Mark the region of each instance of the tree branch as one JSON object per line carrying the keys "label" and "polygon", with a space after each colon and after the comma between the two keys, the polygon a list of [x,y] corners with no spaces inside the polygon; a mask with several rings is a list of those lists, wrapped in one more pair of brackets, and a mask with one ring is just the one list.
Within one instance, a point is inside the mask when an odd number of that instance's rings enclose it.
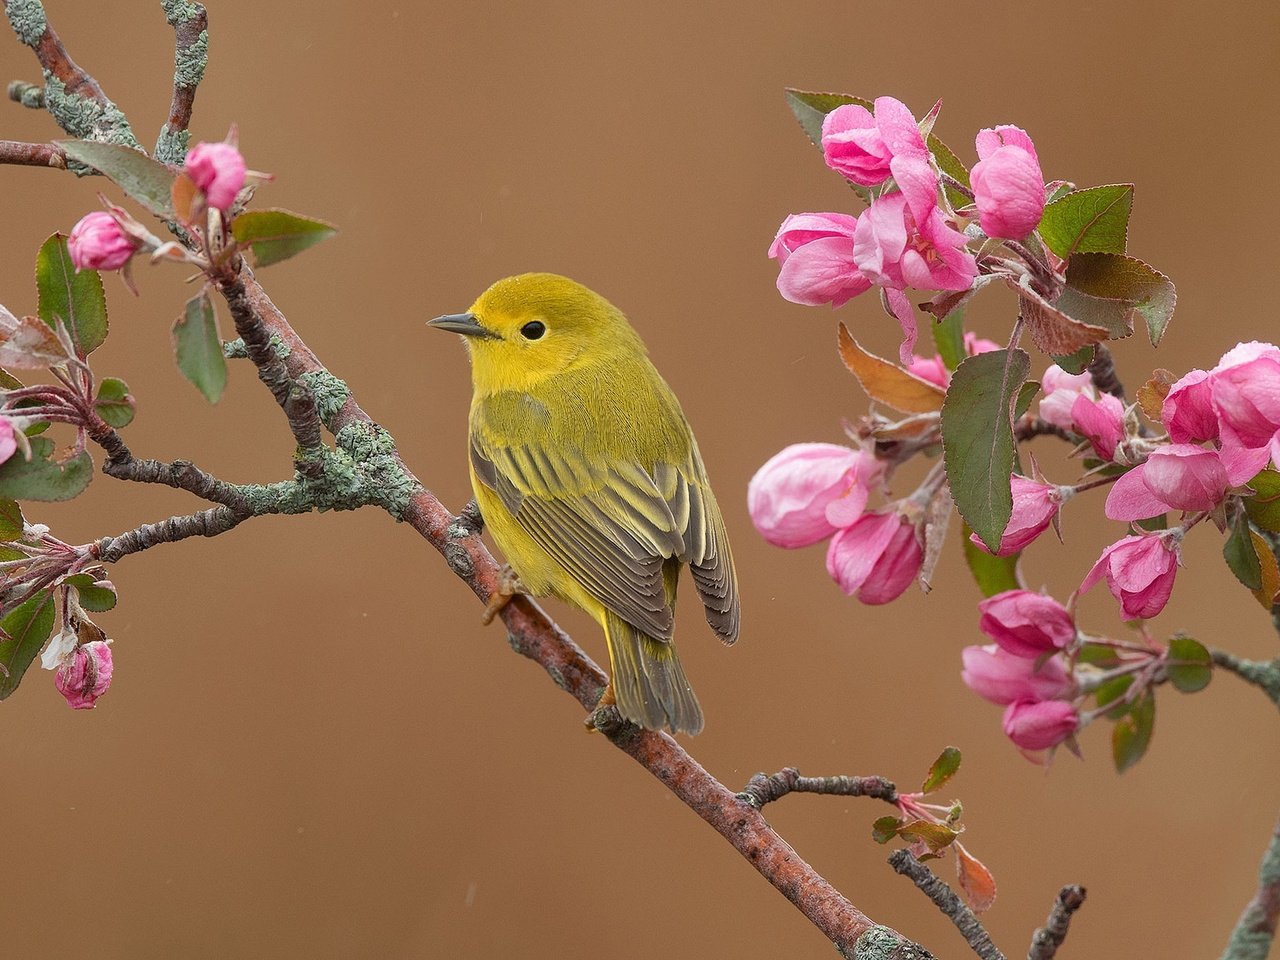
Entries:
{"label": "tree branch", "polygon": [[979,919],[950,887],[930,871],[928,867],[917,860],[906,848],[895,851],[887,860],[896,872],[907,877],[934,902],[941,912],[951,920],[974,952],[983,960],[1005,960],[1004,955],[996,947]]}
{"label": "tree branch", "polygon": [[175,31],[175,67],[172,99],[167,121],[158,138],[154,153],[155,158],[163,163],[180,164],[184,161],[189,141],[188,127],[192,114],[196,90],[203,77],[208,61],[208,22],[205,6],[189,0],[162,0],[167,22]]}
{"label": "tree branch", "polygon": [[1258,889],[1242,914],[1233,930],[1221,960],[1266,960],[1275,936],[1280,915],[1280,822],[1276,823],[1271,840],[1260,865]]}
{"label": "tree branch", "polygon": [[1085,889],[1077,885],[1069,885],[1062,888],[1057,897],[1044,927],[1039,928],[1034,932],[1027,960],[1052,960],[1059,948],[1065,940],[1073,914],[1083,905],[1086,895]]}
{"label": "tree branch", "polygon": [[67,161],[63,149],[53,144],[42,144],[0,140],[0,164],[9,164],[50,167],[57,169],[67,169]]}
{"label": "tree branch", "polygon": [[796,768],[787,767],[770,776],[760,773],[753,775],[741,792],[737,794],[738,798],[757,809],[792,792],[847,796],[865,796],[883,800],[891,804],[896,804],[897,798],[896,786],[892,781],[880,776],[857,777],[853,776],[803,777]]}
{"label": "tree branch", "polygon": [[171,543],[197,536],[212,537],[227,532],[253,514],[219,506],[187,516],[173,517],[157,523],[146,524],[116,536],[102,537],[92,547],[93,555],[104,562],[115,562],[127,555],[145,550],[162,543]]}
{"label": "tree branch", "polygon": [[1225,651],[1211,648],[1210,654],[1214,664],[1235,674],[1245,681],[1258,687],[1276,706],[1280,708],[1280,658],[1269,661],[1259,661],[1239,658]]}

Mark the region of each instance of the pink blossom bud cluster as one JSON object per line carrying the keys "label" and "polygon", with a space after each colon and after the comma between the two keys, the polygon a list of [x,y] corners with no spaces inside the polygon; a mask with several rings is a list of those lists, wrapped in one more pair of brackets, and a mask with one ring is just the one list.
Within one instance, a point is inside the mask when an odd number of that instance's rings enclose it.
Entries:
{"label": "pink blossom bud cluster", "polygon": [[1040,751],[1058,746],[1072,736],[1080,726],[1080,714],[1073,700],[1078,689],[1066,655],[1077,643],[1076,626],[1070,612],[1053,598],[1024,590],[1010,590],[980,602],[980,628],[994,643],[967,647],[962,654],[964,683],[982,698],[1006,707],[1003,719],[1003,731],[1015,745],[1025,751]]}
{"label": "pink blossom bud cluster", "polygon": [[844,592],[868,604],[885,604],[902,594],[919,573],[924,555],[918,525],[899,509],[866,510],[871,491],[882,483],[886,466],[868,451],[823,443],[804,443],[788,446],[763,465],[748,485],[748,506],[753,522],[766,541],[788,549],[808,546],[830,538],[827,556],[827,571]]}
{"label": "pink blossom bud cluster", "polygon": [[[871,111],[856,103],[839,106],[824,117],[821,141],[827,165],[870,193],[870,206],[859,215],[836,213],[806,213],[789,216],[781,225],[768,254],[779,262],[778,288],[783,297],[798,304],[838,306],[875,286],[880,288],[903,333],[901,361],[908,366],[917,334],[913,308],[904,290],[969,291],[980,271],[974,252],[985,239],[1022,240],[1038,226],[1045,206],[1045,186],[1033,142],[1023,129],[1006,125],[981,130],[974,141],[979,158],[970,175],[974,205],[956,211],[943,191],[944,182],[920,126],[906,105],[891,97],[879,97]],[[968,234],[965,229],[975,217],[982,233]]]}

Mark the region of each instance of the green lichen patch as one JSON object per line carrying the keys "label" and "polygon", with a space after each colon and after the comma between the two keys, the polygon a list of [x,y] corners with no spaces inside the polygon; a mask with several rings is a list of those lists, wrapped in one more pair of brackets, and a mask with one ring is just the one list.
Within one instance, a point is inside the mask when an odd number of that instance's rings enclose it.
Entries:
{"label": "green lichen patch", "polygon": [[46,30],[48,25],[44,9],[40,0],[9,0],[5,5],[5,11],[11,25],[20,41],[26,45],[35,47]]}
{"label": "green lichen patch", "polygon": [[323,423],[328,424],[350,397],[350,390],[346,383],[326,370],[304,373],[297,378],[298,382],[310,389],[313,395],[318,415]]}

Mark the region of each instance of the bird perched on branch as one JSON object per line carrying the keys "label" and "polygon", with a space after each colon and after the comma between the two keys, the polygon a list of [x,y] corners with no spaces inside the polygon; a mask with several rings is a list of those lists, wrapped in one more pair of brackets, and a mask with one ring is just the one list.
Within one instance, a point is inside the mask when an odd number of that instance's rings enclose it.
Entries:
{"label": "bird perched on branch", "polygon": [[711,627],[728,644],[738,638],[739,606],[736,577],[724,523],[692,433],[675,396],[649,360],[644,345],[621,311],[590,289],[561,276],[536,272],[500,280],[483,293],[466,313],[439,317],[428,325],[462,335],[470,352],[474,392],[470,413],[470,476],[482,518],[520,583],[509,584],[498,604],[515,592],[556,596],[593,615],[606,633],[612,676],[601,703],[615,702],[622,717],[648,728],[698,733],[704,717],[677,656],[672,634],[677,585],[681,568],[688,565]]}

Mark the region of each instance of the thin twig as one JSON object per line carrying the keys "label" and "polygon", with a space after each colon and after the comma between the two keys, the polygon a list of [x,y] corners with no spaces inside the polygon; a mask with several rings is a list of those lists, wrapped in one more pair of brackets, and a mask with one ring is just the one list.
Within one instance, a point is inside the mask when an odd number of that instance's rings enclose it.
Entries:
{"label": "thin twig", "polygon": [[1256,686],[1269,697],[1276,706],[1280,708],[1280,658],[1269,661],[1260,661],[1241,658],[1222,650],[1211,648],[1209,652],[1214,664],[1231,672],[1247,682]]}
{"label": "thin twig", "polygon": [[1261,861],[1257,891],[1237,921],[1221,960],[1264,960],[1269,955],[1280,920],[1280,822],[1276,823],[1270,843]]}
{"label": "thin twig", "polygon": [[896,787],[892,781],[880,776],[850,776],[802,777],[796,768],[787,767],[772,776],[757,772],[737,795],[739,799],[758,809],[790,793],[808,793],[847,796],[865,796],[886,801],[891,804],[896,803],[897,797]]}
{"label": "thin twig", "polygon": [[61,147],[53,144],[30,143],[17,141],[0,140],[0,164],[10,164],[47,167],[58,169],[66,169],[67,163],[65,153]]}
{"label": "thin twig", "polygon": [[191,119],[196,91],[207,67],[208,33],[208,19],[204,5],[186,0],[162,0],[167,22],[175,31],[175,67],[172,98],[167,121],[157,141],[155,152],[155,158],[165,163],[178,164],[183,161],[189,139],[188,128]]}
{"label": "thin twig", "polygon": [[1077,443],[1077,439],[1065,430],[1039,417],[1033,418],[1024,417],[1016,425],[1014,430],[1015,438],[1019,443],[1037,436],[1048,435],[1055,436],[1070,443]]}
{"label": "thin twig", "polygon": [[94,554],[104,562],[115,562],[127,555],[145,550],[162,543],[171,543],[197,536],[212,537],[229,531],[253,514],[222,506],[218,506],[192,515],[173,517],[157,523],[145,524],[119,535],[100,538],[94,546]]}
{"label": "thin twig", "polygon": [[1028,954],[1028,960],[1052,960],[1067,935],[1073,914],[1082,906],[1086,898],[1086,890],[1078,885],[1067,885],[1060,891],[1050,912],[1044,927],[1038,928],[1033,935]]}
{"label": "thin twig", "polygon": [[1126,395],[1124,386],[1118,377],[1113,356],[1105,344],[1099,343],[1095,345],[1094,357],[1086,370],[1091,374],[1093,384],[1099,391],[1112,395],[1127,403]]}
{"label": "thin twig", "polygon": [[1004,956],[994,944],[982,923],[954,891],[904,848],[896,851],[890,856],[888,861],[894,870],[912,880],[954,924],[974,952],[983,960],[1005,960]]}

